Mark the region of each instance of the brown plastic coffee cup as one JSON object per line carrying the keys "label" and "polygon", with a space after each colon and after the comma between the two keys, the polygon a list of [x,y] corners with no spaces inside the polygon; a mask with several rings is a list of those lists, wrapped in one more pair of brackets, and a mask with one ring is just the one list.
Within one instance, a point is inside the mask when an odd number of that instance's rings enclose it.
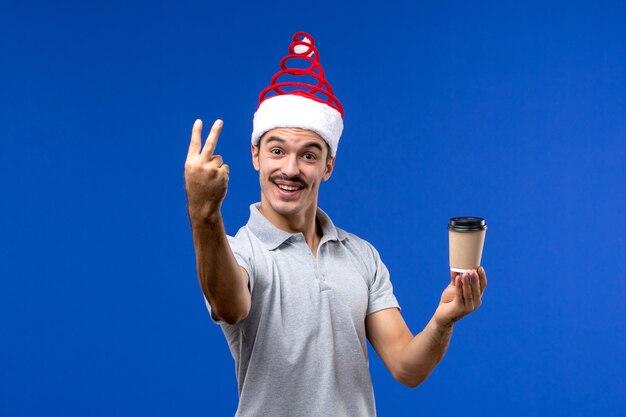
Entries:
{"label": "brown plastic coffee cup", "polygon": [[454,272],[464,273],[477,268],[481,265],[482,254],[487,227],[485,219],[477,217],[456,217],[451,219],[448,226],[449,232],[449,252],[450,270]]}

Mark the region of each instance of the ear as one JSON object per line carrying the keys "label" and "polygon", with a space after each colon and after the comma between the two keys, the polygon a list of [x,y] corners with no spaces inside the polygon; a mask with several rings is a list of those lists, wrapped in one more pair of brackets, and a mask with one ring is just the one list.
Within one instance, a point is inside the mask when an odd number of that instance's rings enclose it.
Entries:
{"label": "ear", "polygon": [[252,161],[254,168],[258,173],[259,170],[259,160],[258,162],[259,156],[259,146],[251,145],[251,149]]}
{"label": "ear", "polygon": [[331,176],[333,171],[336,158],[337,157],[330,157],[326,165],[325,172],[323,177],[323,181],[327,181]]}

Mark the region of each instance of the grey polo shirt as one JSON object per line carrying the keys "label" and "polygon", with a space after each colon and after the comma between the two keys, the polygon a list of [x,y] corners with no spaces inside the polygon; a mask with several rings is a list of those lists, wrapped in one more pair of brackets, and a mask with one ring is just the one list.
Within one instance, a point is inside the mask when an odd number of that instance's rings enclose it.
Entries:
{"label": "grey polo shirt", "polygon": [[229,236],[229,242],[238,263],[249,273],[252,301],[251,309],[247,318],[234,325],[219,322],[235,362],[239,393],[239,404],[236,416],[294,416],[321,417],[341,416],[360,417],[375,416],[376,412],[366,344],[365,319],[367,315],[386,308],[400,308],[392,290],[388,271],[374,247],[367,242],[334,226],[329,217],[319,208],[316,216],[323,232],[316,258],[312,254],[301,233],[292,234],[278,229],[259,212],[258,203],[251,205],[249,222],[240,229],[234,238]]}

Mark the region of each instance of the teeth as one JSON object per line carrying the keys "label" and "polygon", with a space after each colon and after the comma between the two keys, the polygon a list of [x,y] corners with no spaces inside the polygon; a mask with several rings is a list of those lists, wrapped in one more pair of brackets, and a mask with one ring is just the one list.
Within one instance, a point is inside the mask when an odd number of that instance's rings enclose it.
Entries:
{"label": "teeth", "polygon": [[277,184],[278,187],[283,190],[290,191],[295,191],[299,189],[300,187],[289,186],[283,185],[279,185]]}

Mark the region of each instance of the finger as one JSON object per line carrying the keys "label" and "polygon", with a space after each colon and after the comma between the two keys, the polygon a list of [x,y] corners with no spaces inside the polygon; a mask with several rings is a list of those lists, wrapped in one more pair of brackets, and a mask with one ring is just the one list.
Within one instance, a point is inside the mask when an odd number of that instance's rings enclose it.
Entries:
{"label": "finger", "polygon": [[203,149],[202,150],[202,155],[207,159],[212,156],[213,152],[215,149],[223,124],[222,120],[218,119],[214,123],[210,131]]}
{"label": "finger", "polygon": [[223,164],[220,169],[221,169],[226,172],[227,176],[230,172],[230,169],[228,165],[227,164]]}
{"label": "finger", "polygon": [[199,154],[201,147],[201,142],[202,122],[199,118],[193,123],[191,138],[189,147],[188,152],[187,159],[190,159],[191,157]]}
{"label": "finger", "polygon": [[478,270],[480,289],[481,297],[487,285],[487,280],[486,273],[483,267],[481,265]]}
{"label": "finger", "polygon": [[481,294],[480,289],[479,276],[476,270],[473,270],[471,273],[472,278],[471,281],[471,290],[475,308],[479,307],[481,302]]}
{"label": "finger", "polygon": [[455,298],[454,302],[462,309],[466,308],[465,307],[465,302],[463,294],[463,285],[462,276],[460,273],[456,275],[455,281],[454,283],[456,291]]}
{"label": "finger", "polygon": [[463,296],[464,302],[466,309],[470,310],[473,309],[473,298],[471,289],[471,285],[469,279],[469,274],[464,272],[462,280],[463,288]]}
{"label": "finger", "polygon": [[218,168],[222,166],[223,164],[223,159],[221,155],[214,155],[210,157],[209,162],[210,162],[218,167]]}

